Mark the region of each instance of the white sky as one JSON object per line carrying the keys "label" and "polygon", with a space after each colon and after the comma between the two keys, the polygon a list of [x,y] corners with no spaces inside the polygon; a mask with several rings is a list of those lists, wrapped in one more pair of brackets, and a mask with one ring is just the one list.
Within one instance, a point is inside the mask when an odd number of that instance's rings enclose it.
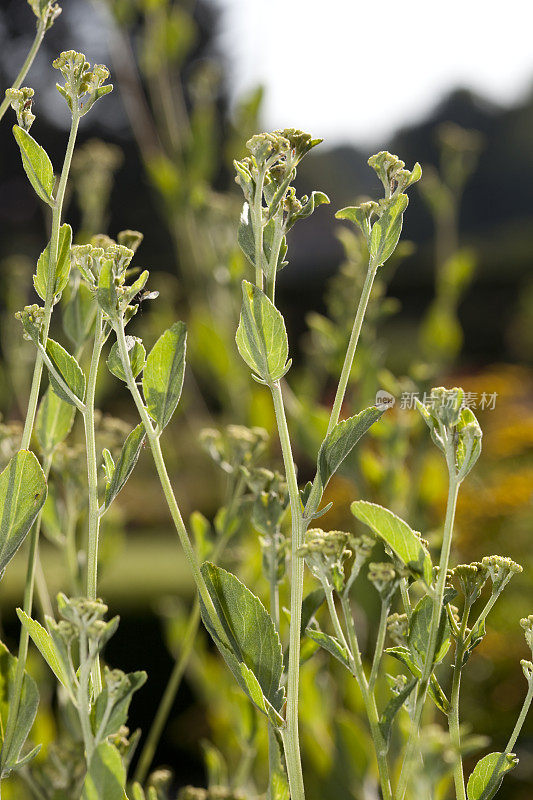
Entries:
{"label": "white sky", "polygon": [[214,0],[223,10],[221,41],[231,65],[232,89],[236,95],[260,82],[267,86],[263,122],[267,128],[296,126],[333,142],[379,143],[401,125],[421,118],[452,88],[465,85],[500,103],[511,104],[533,87],[533,0],[431,0],[245,0]]}

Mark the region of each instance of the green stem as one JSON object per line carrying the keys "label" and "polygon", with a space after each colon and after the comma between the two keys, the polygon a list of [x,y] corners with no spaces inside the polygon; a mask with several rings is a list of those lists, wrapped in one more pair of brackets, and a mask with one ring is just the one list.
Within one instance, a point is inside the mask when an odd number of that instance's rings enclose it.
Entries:
{"label": "green stem", "polygon": [[524,723],[533,699],[533,680],[529,681],[528,691],[518,719],[509,740],[505,749],[505,753],[511,753],[513,749]]}
{"label": "green stem", "polygon": [[446,455],[449,471],[449,485],[447,505],[437,583],[433,593],[433,606],[427,652],[424,668],[418,687],[418,695],[409,738],[407,744],[397,789],[397,800],[403,800],[406,792],[412,763],[418,740],[420,724],[429,684],[434,664],[434,659],[442,610],[445,584],[450,555],[456,506],[460,483],[455,476],[454,453],[453,443],[447,440],[446,447]]}
{"label": "green stem", "polygon": [[304,561],[297,554],[303,540],[303,521],[301,511],[301,502],[280,384],[277,382],[271,385],[271,389],[289,493],[291,512],[291,586],[288,677],[287,684],[287,705],[286,716],[287,726],[283,733],[283,739],[291,796],[291,800],[304,800],[305,796],[299,744],[298,719],[298,710],[301,614],[303,595]]}
{"label": "green stem", "polygon": [[263,186],[266,172],[262,171],[259,175],[257,184],[255,190],[253,205],[249,211],[253,216],[253,227],[255,242],[255,277],[256,285],[263,290],[263,271],[262,267],[263,259]]}
{"label": "green stem", "polygon": [[352,368],[355,354],[362,326],[378,265],[370,260],[367,272],[352,329],[337,389],[328,424],[327,433],[328,435],[340,419],[340,414]]}
{"label": "green stem", "polygon": [[453,770],[456,793],[456,800],[467,800],[465,788],[463,767],[461,753],[461,739],[459,709],[461,680],[465,645],[465,637],[471,605],[466,601],[457,640],[454,663],[451,696],[451,708],[448,717],[448,723],[451,743],[454,750],[454,757],[455,761]]}
{"label": "green stem", "polygon": [[[87,551],[87,577],[86,594],[89,599],[97,599],[97,577],[99,533],[100,520],[98,492],[98,473],[95,432],[95,394],[99,363],[104,340],[102,333],[102,311],[98,309],[96,317],[94,341],[88,377],[85,405],[85,411],[83,415],[87,461],[88,491],[88,528]],[[93,689],[96,698],[102,690],[102,683],[99,659],[97,655],[92,668]]]}
{"label": "green stem", "polygon": [[117,342],[127,383],[144,426],[164,495],[187,561],[200,596],[210,620],[217,634],[224,643],[228,639],[217,614],[206,584],[201,572],[199,563],[195,552],[193,548],[173,491],[166,467],[160,444],[160,431],[154,429],[151,419],[145,407],[132,373],[124,331],[123,318],[114,326],[117,337]]}
{"label": "green stem", "polygon": [[77,695],[77,708],[81,726],[84,745],[85,749],[86,763],[88,769],[94,746],[89,714],[90,702],[89,684],[90,671],[87,637],[85,631],[80,631],[80,674]]}
{"label": "green stem", "polygon": [[[24,62],[16,78],[11,87],[13,89],[19,89],[23,82],[28,72],[31,67],[42,42],[46,29],[46,20],[38,19],[36,34],[30,49]],[[0,105],[0,121],[11,103],[7,97],[6,97]]]}
{"label": "green stem", "polygon": [[387,620],[390,608],[390,601],[386,600],[382,600],[380,618],[378,632],[369,682],[369,690],[372,691],[375,685],[378,675],[379,667],[381,662],[385,641],[387,626]]}
{"label": "green stem", "polygon": [[344,615],[348,632],[353,663],[353,670],[354,676],[358,682],[364,701],[374,746],[383,800],[393,800],[389,769],[387,759],[387,745],[379,727],[379,716],[373,691],[369,687],[363,665],[348,596],[343,593],[341,600]]}

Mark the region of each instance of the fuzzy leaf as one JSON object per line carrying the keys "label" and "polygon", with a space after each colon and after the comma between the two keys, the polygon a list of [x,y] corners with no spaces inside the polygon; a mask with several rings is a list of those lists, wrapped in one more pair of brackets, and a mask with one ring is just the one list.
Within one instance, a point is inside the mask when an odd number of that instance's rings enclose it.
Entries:
{"label": "fuzzy leaf", "polygon": [[322,443],[318,456],[318,471],[321,482],[324,489],[331,477],[349,454],[358,441],[383,414],[383,410],[373,406],[345,420],[338,422]]}
{"label": "fuzzy leaf", "polygon": [[413,679],[397,694],[392,697],[387,704],[380,718],[379,726],[384,740],[388,748],[394,718],[410,695],[416,685],[417,680]]}
{"label": "fuzzy leaf", "polygon": [[121,453],[110,480],[105,489],[105,495],[104,506],[106,510],[110,505],[126,483],[137,462],[145,436],[145,432],[144,425],[141,423],[130,432],[122,448]]}
{"label": "fuzzy leaf", "polygon": [[100,732],[100,736],[102,740],[111,735],[117,733],[120,727],[125,724],[127,719],[129,706],[134,693],[142,687],[147,679],[147,674],[143,671],[137,671],[124,676],[125,680],[121,690],[114,699],[112,710],[102,731],[99,730],[103,721],[108,701],[108,690],[105,684],[101,693],[99,694],[94,707],[94,723],[93,728],[96,733]]}
{"label": "fuzzy leaf", "polygon": [[[67,284],[70,272],[71,264],[70,254],[72,241],[72,231],[71,226],[65,223],[61,227],[59,231],[58,252],[54,272],[54,279],[53,296],[60,294]],[[47,289],[49,280],[50,266],[50,255],[51,245],[49,243],[38,259],[36,273],[33,278],[34,286],[36,291],[43,300],[46,300]]]}
{"label": "fuzzy leaf", "polygon": [[[422,670],[408,649],[400,646],[386,649],[384,652],[393,657],[405,665],[416,679],[420,679],[422,674]],[[450,710],[450,704],[437,679],[432,673],[428,689],[429,695],[442,713],[448,714]]]}
{"label": "fuzzy leaf", "polygon": [[517,766],[518,762],[518,758],[512,753],[508,754],[499,752],[494,752],[487,755],[478,762],[475,767],[469,778],[467,786],[467,792],[468,800],[490,800],[494,797],[501,785],[505,774]]}
{"label": "fuzzy leaf", "polygon": [[118,320],[118,298],[113,269],[113,262],[110,260],[105,260],[102,265],[100,271],[96,296],[98,304],[111,320]]}
{"label": "fuzzy leaf", "polygon": [[83,345],[90,335],[93,328],[96,314],[96,306],[94,302],[94,296],[90,289],[83,283],[80,282],[75,292],[67,304],[63,312],[63,328],[67,336],[77,349]]}
{"label": "fuzzy leaf", "polygon": [[88,771],[83,786],[81,800],[118,800],[127,800],[125,792],[126,772],[120,755],[116,747],[108,742],[101,742],[92,755]]}
{"label": "fuzzy leaf", "polygon": [[0,776],[5,777],[10,771],[18,769],[30,760],[29,756],[34,757],[40,748],[35,749],[19,762],[19,756],[33,725],[39,701],[39,693],[35,681],[24,671],[24,675],[17,716],[17,722],[11,740],[5,742],[4,737],[10,705],[13,699],[13,693],[17,663],[17,658],[11,655],[4,644],[0,642],[0,745],[1,749],[0,762]]}
{"label": "fuzzy leaf", "polygon": [[17,125],[13,126],[13,132],[21,153],[22,161],[24,169],[34,189],[39,197],[48,204],[52,206],[53,200],[52,193],[54,185],[54,176],[52,164],[46,152],[33,138],[29,133]]}
{"label": "fuzzy leaf", "polygon": [[[412,655],[419,666],[423,667],[427,654],[433,608],[433,603],[429,595],[424,595],[417,604],[412,613],[409,626],[408,644]],[[440,663],[448,651],[450,643],[448,617],[445,608],[442,608],[433,664]]]}
{"label": "fuzzy leaf", "polygon": [[55,392],[49,387],[42,398],[37,413],[35,431],[40,446],[44,454],[48,455],[52,453],[55,448],[66,439],[71,430],[75,414],[75,407],[61,400]]}
{"label": "fuzzy leaf", "polygon": [[161,430],[169,423],[180,398],[184,379],[187,331],[185,323],[177,322],[162,334],[155,344],[147,358],[142,381],[144,396],[148,412],[157,423]]}
{"label": "fuzzy leaf", "polygon": [[31,618],[18,607],[17,612],[19,619],[50,668],[58,680],[68,691],[70,686],[66,665],[64,664],[60,654],[54,644],[52,637],[41,624]]}
{"label": "fuzzy leaf", "polygon": [[[281,683],[283,672],[283,664],[280,640],[270,616],[259,599],[232,574],[208,561],[200,567],[225,635],[225,642],[219,638],[202,604],[202,619],[238,682],[253,702],[265,713],[269,713],[268,703],[279,716],[285,696]],[[264,700],[259,699],[257,691],[259,686]],[[250,679],[249,671],[253,674],[254,680]]]}
{"label": "fuzzy leaf", "polygon": [[[144,367],[146,359],[146,352],[141,340],[139,338],[131,336],[126,336],[126,343],[131,367],[134,379],[137,377]],[[110,372],[123,381],[127,381],[119,351],[118,345],[115,341],[111,349],[106,363]]]}
{"label": "fuzzy leaf", "polygon": [[[52,339],[48,338],[46,346],[46,351],[61,377],[72,393],[82,402],[85,395],[85,377],[76,359],[72,356],[59,344]],[[72,398],[63,388],[54,375],[50,371],[49,375],[51,387],[57,396],[69,404],[74,405]]]}
{"label": "fuzzy leaf", "polygon": [[0,578],[7,565],[23,542],[46,499],[47,489],[45,477],[37,458],[31,451],[21,450],[11,459],[0,475]]}
{"label": "fuzzy leaf", "polygon": [[236,342],[240,354],[249,367],[264,381],[268,383],[273,383],[280,379],[287,371],[290,365],[287,361],[288,353],[288,341],[284,321],[281,314],[261,290],[247,281],[243,281],[242,285],[243,293],[243,300],[239,325],[236,335]]}
{"label": "fuzzy leaf", "polygon": [[400,194],[392,204],[385,210],[380,218],[373,224],[371,233],[370,244],[370,257],[378,266],[381,265],[391,256],[395,249],[401,233],[403,221],[403,214],[408,204],[408,197],[404,194]]}
{"label": "fuzzy leaf", "polygon": [[332,655],[344,665],[347,669],[351,671],[351,667],[347,650],[340,643],[338,639],[317,629],[310,627],[305,629],[305,634],[313,641]]}
{"label": "fuzzy leaf", "polygon": [[400,560],[413,572],[418,576],[423,578],[428,586],[432,583],[432,564],[430,555],[422,543],[419,534],[412,530],[407,523],[387,509],[379,505],[364,501],[354,501],[351,506],[351,512],[358,519],[370,527],[376,536],[380,537],[393,551]]}

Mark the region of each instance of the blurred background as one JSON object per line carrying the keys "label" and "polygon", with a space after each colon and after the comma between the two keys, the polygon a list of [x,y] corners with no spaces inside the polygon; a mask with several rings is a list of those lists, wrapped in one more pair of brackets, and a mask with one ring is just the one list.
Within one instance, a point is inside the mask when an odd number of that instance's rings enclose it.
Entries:
{"label": "blurred background", "polygon": [[[345,412],[354,413],[384,388],[396,397],[395,407],[327,491],[335,504],[323,527],[350,527],[349,501],[359,496],[389,505],[437,545],[447,488],[442,464],[410,406],[434,385],[463,386],[484,430],[484,455],[462,491],[457,520],[456,564],[494,553],[511,556],[525,567],[494,612],[488,636],[470,662],[462,714],[494,750],[504,747],[526,691],[519,660],[527,655],[518,619],[533,611],[533,270],[533,50],[529,43],[533,10],[523,0],[507,0],[504,14],[454,0],[439,9],[417,0],[363,6],[343,0],[329,2],[214,0],[65,0],[62,14],[50,30],[25,83],[35,89],[33,133],[48,152],[57,171],[63,157],[69,119],[50,64],[60,51],[72,48],[109,67],[116,90],[82,121],[65,214],[81,244],[95,234],[137,229],[145,235],[135,263],[151,270],[150,288],[161,292],[157,301],[145,302],[131,329],[148,344],[177,317],[189,326],[189,365],[181,411],[167,433],[164,447],[184,517],[199,511],[216,536],[218,508],[225,503],[226,479],[199,444],[199,431],[233,423],[266,428],[272,438],[262,463],[281,465],[270,402],[262,388],[251,382],[234,346],[241,283],[249,269],[235,241],[242,199],[233,179],[232,160],[245,154],[245,141],[256,131],[295,126],[325,139],[301,164],[296,184],[299,194],[323,190],[332,200],[289,235],[289,264],[279,278],[279,305],[285,315],[295,364],[289,376],[289,416],[302,481],[310,477],[364,273],[364,250],[356,233],[333,218],[335,210],[381,191],[366,159],[382,148],[398,154],[409,167],[420,160],[425,176],[411,194],[399,254],[380,271]],[[192,587],[147,453],[142,454],[138,467],[106,525],[102,541],[101,594],[123,621],[106,654],[110,663],[125,670],[146,669],[150,679],[132,703],[131,728],[147,729],[178,654],[192,599]],[[0,130],[0,455],[7,460],[23,417],[34,354],[12,318],[15,311],[35,299],[30,276],[47,239],[47,221],[22,171],[8,113]],[[153,764],[172,767],[176,786],[205,784],[204,759],[223,757],[231,771],[264,755],[266,736],[200,633]],[[303,667],[303,746],[311,796],[361,800],[368,767],[367,745],[353,686],[319,655]],[[2,0],[0,7],[0,86],[10,85],[33,39],[34,16],[24,0]],[[122,386],[102,367],[98,398],[102,447],[136,421],[133,407]],[[258,536],[246,516],[221,561],[267,595]],[[42,563],[52,593],[68,586],[62,527],[51,510],[45,522]],[[528,720],[519,743],[520,766],[507,778],[500,797],[527,800],[533,790],[533,720]],[[12,608],[21,601],[25,561],[21,553],[2,582],[0,602],[5,641],[14,649],[19,633]],[[43,704],[35,739],[52,741],[56,723],[52,705]],[[359,599],[368,616],[370,640],[378,603],[362,583]],[[32,668],[45,682],[45,669],[35,656]],[[82,538],[83,509],[72,523]],[[261,767],[251,766],[261,787]],[[62,337],[59,314],[55,339]]]}

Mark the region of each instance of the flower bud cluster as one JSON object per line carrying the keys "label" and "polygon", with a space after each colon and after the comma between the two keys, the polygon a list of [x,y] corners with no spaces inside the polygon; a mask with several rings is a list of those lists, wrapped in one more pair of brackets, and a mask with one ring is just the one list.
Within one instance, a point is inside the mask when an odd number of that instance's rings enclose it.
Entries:
{"label": "flower bud cluster", "polygon": [[268,434],[265,429],[258,427],[248,428],[241,425],[228,425],[222,430],[207,428],[202,430],[199,437],[201,445],[215,462],[226,472],[230,474],[243,468],[249,470],[264,451],[268,438]]}
{"label": "flower bud cluster", "polygon": [[17,117],[17,124],[28,133],[35,119],[35,115],[31,111],[34,94],[33,88],[24,87],[20,89],[8,88],[5,94],[10,103],[11,107],[15,112]]}
{"label": "flower bud cluster", "polygon": [[369,562],[368,578],[380,595],[383,601],[389,602],[399,586],[401,580],[408,575],[408,571],[400,567],[395,566],[392,562]]}
{"label": "flower bud cluster", "polygon": [[387,631],[391,639],[395,645],[400,646],[404,645],[408,634],[409,625],[409,621],[406,614],[392,613],[394,614],[389,615],[387,621]]}
{"label": "flower bud cluster", "polygon": [[38,20],[44,24],[44,29],[47,30],[52,26],[56,18],[60,15],[62,10],[60,6],[52,0],[28,0],[28,2]]}
{"label": "flower bud cluster", "polygon": [[105,83],[109,76],[109,70],[103,65],[96,65],[92,68],[86,60],[85,55],[73,50],[62,52],[58,58],[53,61],[53,68],[60,70],[65,81],[64,85],[56,84],[58,90],[65,99],[71,111],[82,115],[88,112],[96,100],[112,91],[113,86]]}
{"label": "flower bud cluster", "polygon": [[515,562],[511,558],[494,555],[492,556],[487,556],[482,559],[482,564],[488,572],[493,585],[493,594],[500,594],[515,574],[519,574],[523,572],[522,566]]}
{"label": "flower bud cluster", "polygon": [[44,322],[44,308],[37,304],[33,304],[25,307],[22,311],[16,312],[14,316],[22,323],[24,330],[23,338],[27,340],[37,341]]}
{"label": "flower bud cluster", "polygon": [[402,193],[411,185],[420,180],[422,173],[421,167],[417,162],[414,166],[412,171],[405,169],[405,162],[387,151],[382,151],[368,158],[368,165],[376,172],[384,187],[388,199],[394,194],[398,195]]}
{"label": "flower bud cluster", "polygon": [[349,533],[337,530],[326,532],[321,529],[317,528],[307,530],[305,542],[297,551],[297,555],[305,559],[307,565],[313,575],[324,584],[334,587],[338,593],[343,591],[345,584],[344,561],[352,555],[352,551],[348,547],[351,537]]}
{"label": "flower bud cluster", "polygon": [[477,600],[488,578],[489,574],[487,566],[479,562],[474,562],[470,564],[464,564],[456,566],[451,572],[451,580],[455,580],[459,585],[467,603],[471,605]]}
{"label": "flower bud cluster", "polygon": [[105,261],[111,260],[113,264],[113,273],[117,282],[117,287],[121,294],[127,293],[130,287],[123,287],[130,264],[137,248],[143,239],[143,235],[139,232],[126,230],[119,233],[116,241],[106,235],[100,234],[93,236],[89,244],[79,245],[74,245],[71,250],[71,260],[72,268],[77,268],[90,289],[96,290],[101,269]]}
{"label": "flower bud cluster", "polygon": [[526,642],[533,654],[533,615],[529,615],[529,616],[520,620],[520,624],[524,631]]}

